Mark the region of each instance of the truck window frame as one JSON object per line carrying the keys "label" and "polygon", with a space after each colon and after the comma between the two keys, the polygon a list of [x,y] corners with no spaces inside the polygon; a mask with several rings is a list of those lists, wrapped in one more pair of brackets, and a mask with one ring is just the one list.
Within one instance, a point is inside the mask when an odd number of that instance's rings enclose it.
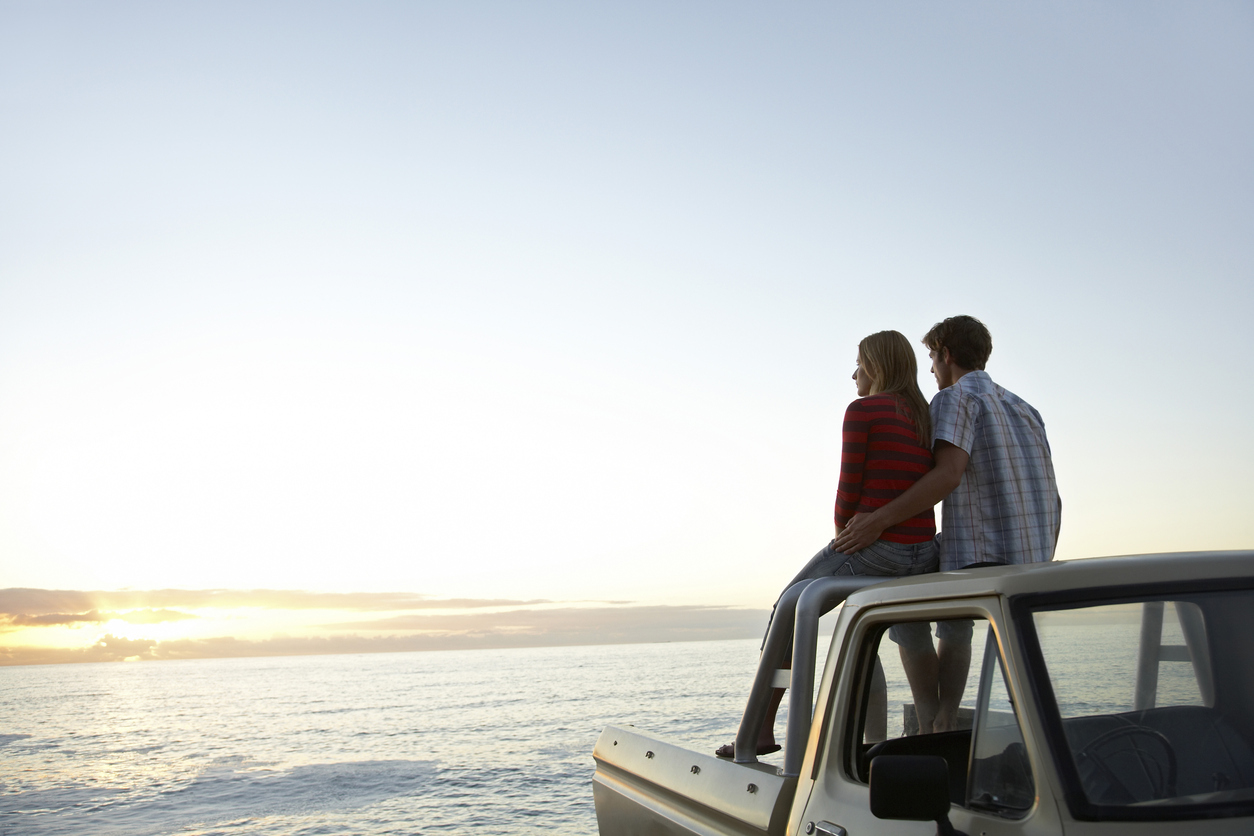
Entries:
{"label": "truck window frame", "polygon": [[[1007,670],[1004,647],[995,624],[989,621],[983,657],[980,663],[980,672],[977,682],[977,696],[973,719],[971,740],[968,755],[966,791],[963,805],[966,809],[1010,821],[1023,820],[1031,814],[1039,798],[1038,787],[1039,779],[1033,767],[1027,748],[1026,722],[1021,705],[1013,692]],[[990,701],[994,688],[1001,685],[1010,704],[1018,740],[1016,744],[1022,749],[1021,764],[1026,774],[1028,793],[1032,800],[1024,806],[1014,806],[1007,803],[974,805],[974,794],[978,786],[976,765],[977,757],[981,750],[982,736],[993,728],[989,723],[991,716]]]}
{"label": "truck window frame", "polygon": [[1018,649],[1024,661],[1024,675],[1029,699],[1033,700],[1045,737],[1044,741],[1063,787],[1063,796],[1072,817],[1081,821],[1182,821],[1246,816],[1250,815],[1250,802],[1181,805],[1171,807],[1169,815],[1165,816],[1166,808],[1152,806],[1102,805],[1091,802],[1084,790],[1062,724],[1061,712],[1054,693],[1035,623],[1034,612],[1039,609],[1067,609],[1102,604],[1181,600],[1191,595],[1254,590],[1254,586],[1248,577],[1227,578],[1117,585],[1041,593],[1026,593],[1009,597],[1007,602],[1019,644]]}
{"label": "truck window frame", "polygon": [[[972,618],[993,634],[999,664],[1005,667],[1007,650],[999,620],[1002,616],[1000,601],[995,596],[981,595],[972,598],[938,602],[933,601],[892,603],[859,610],[846,632],[843,647],[829,653],[829,662],[843,658],[854,662],[844,682],[834,682],[825,703],[822,730],[810,774],[811,780],[817,780],[825,764],[828,769],[836,767],[838,754],[840,772],[845,779],[862,786],[868,785],[858,769],[862,730],[865,726],[873,661],[890,625],[906,622]],[[847,688],[849,696],[847,710],[836,716],[837,696]],[[1023,734],[1024,719],[1017,706],[1017,721]],[[832,734],[835,723],[844,724],[838,737]],[[968,807],[963,803],[961,808],[984,815],[988,812]],[[879,637],[873,650],[869,639],[877,633]],[[840,753],[830,751],[830,745],[840,745]],[[980,667],[982,660],[972,659],[973,666]]]}

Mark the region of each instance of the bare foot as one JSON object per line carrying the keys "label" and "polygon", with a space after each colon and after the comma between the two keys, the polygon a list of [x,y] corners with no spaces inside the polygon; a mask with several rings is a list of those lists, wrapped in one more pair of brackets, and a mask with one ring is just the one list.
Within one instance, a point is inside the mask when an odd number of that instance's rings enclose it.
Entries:
{"label": "bare foot", "polygon": [[937,714],[932,725],[932,732],[937,733],[946,732],[956,730],[958,726],[956,712],[945,709],[941,709]]}

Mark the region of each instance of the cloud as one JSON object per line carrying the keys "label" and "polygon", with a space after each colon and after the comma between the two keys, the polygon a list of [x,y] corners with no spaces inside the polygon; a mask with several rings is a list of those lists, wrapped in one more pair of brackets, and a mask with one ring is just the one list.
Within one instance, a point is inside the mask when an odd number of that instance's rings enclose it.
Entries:
{"label": "cloud", "polygon": [[92,610],[84,613],[49,613],[37,615],[15,614],[0,614],[7,626],[59,626],[80,623],[99,623],[106,619],[102,619],[98,610]]}
{"label": "cloud", "polygon": [[284,636],[258,640],[224,637],[159,641],[151,639],[127,639],[109,634],[85,648],[0,647],[0,665],[22,665],[133,660],[152,660],[417,651],[612,644],[747,638],[760,635],[766,623],[766,610],[691,606],[644,606],[640,607],[599,607],[523,610],[493,614],[436,615],[425,621],[415,616],[412,620],[385,619],[336,626],[340,628],[389,629],[427,632],[377,636],[341,635],[306,637]]}
{"label": "cloud", "polygon": [[82,613],[47,613],[35,615],[0,613],[0,620],[4,621],[6,626],[15,627],[46,626],[63,626],[81,623],[104,623],[115,620],[119,620],[133,624],[152,624],[199,618],[195,615],[167,609],[157,610],[145,609],[123,613],[94,610]]}
{"label": "cloud", "polygon": [[380,631],[418,631],[433,633],[477,635],[525,635],[568,638],[573,643],[589,644],[743,637],[763,633],[766,621],[765,611],[709,606],[659,606],[625,607],[572,607],[510,610],[505,612],[448,614],[411,614],[373,620],[326,624],[326,628]]}
{"label": "cloud", "polygon": [[9,588],[0,590],[0,616],[43,616],[57,614],[87,614],[92,611],[105,610],[222,608],[227,609],[248,607],[295,610],[310,609],[328,609],[358,611],[389,611],[443,609],[470,609],[512,607],[552,603],[545,599],[520,600],[510,599],[440,599],[413,593],[323,593],[294,590],[180,590],[174,589],[156,590],[86,591]]}
{"label": "cloud", "polygon": [[29,589],[0,589],[0,629],[16,637],[20,628],[104,624],[114,620],[143,625],[200,618],[183,610],[194,608],[342,611],[345,619],[314,627],[311,634],[249,638],[249,618],[239,620],[240,635],[162,640],[106,635],[88,647],[0,646],[0,665],[263,656],[636,643],[741,638],[760,636],[766,621],[766,611],[710,606],[639,606],[601,602],[558,605],[546,599],[435,599],[414,593],[316,593],[288,590],[168,590],[103,592]]}
{"label": "cloud", "polygon": [[121,614],[117,613],[108,613],[114,618],[133,624],[148,624],[169,622],[200,618],[195,615],[167,609],[156,610],[152,609],[144,609]]}

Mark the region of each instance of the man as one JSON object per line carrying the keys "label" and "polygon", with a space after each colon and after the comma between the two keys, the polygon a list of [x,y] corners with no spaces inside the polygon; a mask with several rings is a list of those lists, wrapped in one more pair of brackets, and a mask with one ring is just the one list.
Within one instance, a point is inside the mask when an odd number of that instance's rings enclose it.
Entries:
{"label": "man", "polygon": [[[1027,402],[993,382],[984,368],[992,349],[991,336],[983,323],[971,316],[954,316],[937,324],[922,338],[929,351],[939,392],[931,402],[934,468],[893,501],[875,511],[855,516],[835,540],[834,549],[848,554],[871,545],[884,530],[944,500],[941,531],[938,538],[941,571],[990,565],[1019,564],[1047,561],[1053,558],[1060,524],[1061,505],[1042,417]],[[927,624],[898,625],[890,635],[898,644],[914,697],[921,733],[955,729],[957,712],[970,664],[971,621],[952,621],[938,623],[935,649]]]}

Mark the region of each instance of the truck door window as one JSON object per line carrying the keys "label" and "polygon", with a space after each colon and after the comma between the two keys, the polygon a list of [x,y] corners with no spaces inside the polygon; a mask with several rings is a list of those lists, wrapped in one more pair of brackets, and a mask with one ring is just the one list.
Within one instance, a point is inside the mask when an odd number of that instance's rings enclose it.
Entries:
{"label": "truck door window", "polygon": [[1020,817],[1031,808],[1035,797],[1035,789],[1015,705],[1011,698],[995,637],[990,628],[986,639],[976,707],[975,726],[967,795],[970,807],[1003,816]]}
{"label": "truck door window", "polygon": [[[862,742],[868,746],[890,739],[929,735],[936,730],[971,730],[974,715],[978,666],[972,670],[968,649],[974,650],[977,661],[983,654],[984,628],[987,622],[958,619],[938,622],[906,622],[893,624],[879,631],[870,639],[873,656],[868,709],[862,725]],[[945,673],[950,694],[959,695],[956,714],[937,723],[935,718],[940,700],[941,661],[947,662]],[[969,648],[973,635],[979,647]],[[929,727],[920,728],[920,714]]]}
{"label": "truck door window", "polygon": [[1254,591],[1236,589],[1191,595],[1186,598],[1103,601],[1036,609],[1031,620],[1054,704],[1048,707],[1061,734],[1052,736],[1067,769],[1073,805],[1089,817],[1133,818],[1144,808],[1161,818],[1231,815],[1254,805],[1254,677],[1249,672],[1254,664]]}
{"label": "truck door window", "polygon": [[[934,755],[944,757],[949,767],[951,801],[1004,815],[1017,815],[1031,805],[1035,795],[1018,724],[1000,665],[995,636],[985,619],[953,619],[936,622],[902,622],[883,626],[868,636],[862,694],[855,726],[858,740],[852,772],[864,783],[868,778],[870,761],[880,755]],[[978,726],[976,775],[967,780],[972,758],[973,726]]]}
{"label": "truck door window", "polygon": [[[1049,667],[1053,689],[1064,718],[1100,713],[1116,714],[1141,709],[1170,706],[1207,706],[1213,702],[1210,663],[1206,650],[1205,629],[1198,606],[1189,602],[1156,602],[1111,604],[1035,613],[1035,627]],[[1198,649],[1198,662],[1191,664],[1194,658],[1191,647]],[[1160,664],[1164,662],[1182,662],[1186,664]]]}

